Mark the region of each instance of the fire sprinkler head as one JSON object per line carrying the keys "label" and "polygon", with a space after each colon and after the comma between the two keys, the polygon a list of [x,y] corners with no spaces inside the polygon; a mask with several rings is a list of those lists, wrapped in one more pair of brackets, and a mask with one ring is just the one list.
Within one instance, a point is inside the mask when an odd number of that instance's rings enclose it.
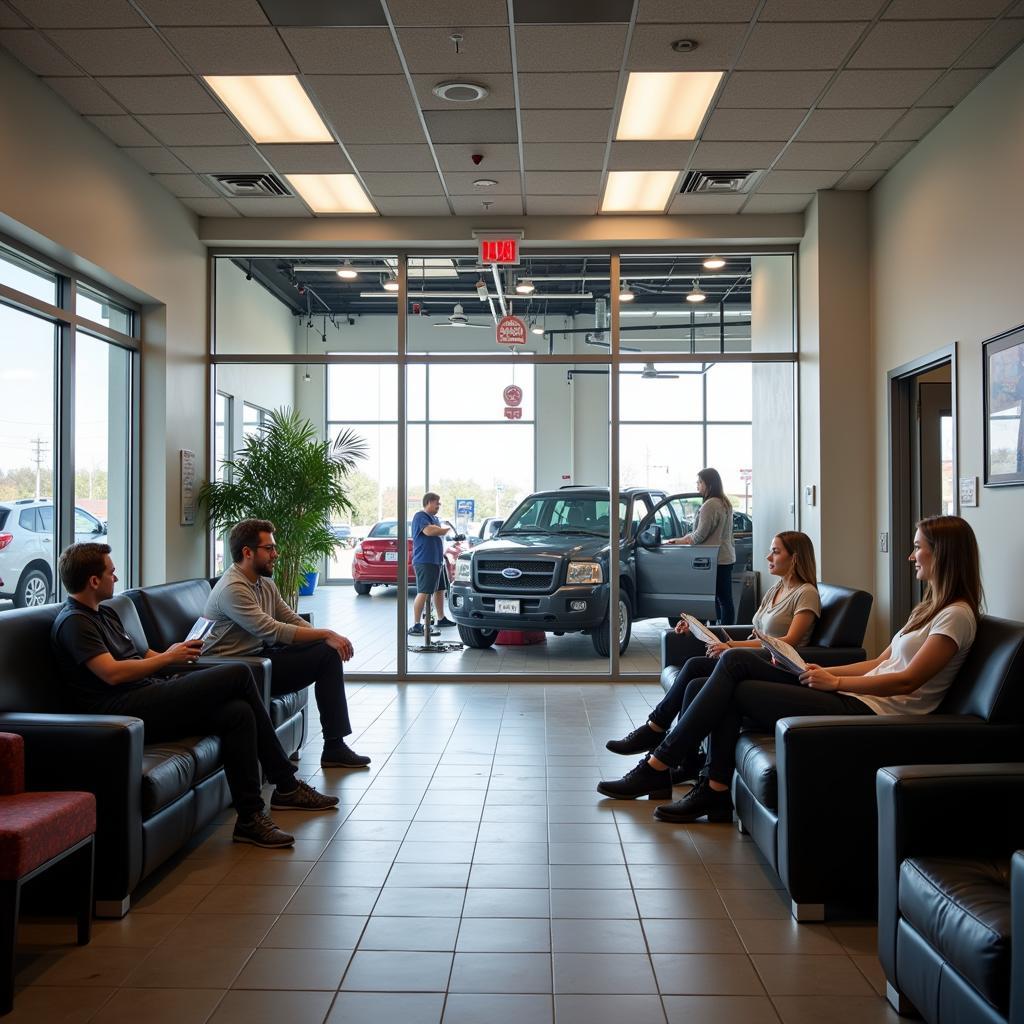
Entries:
{"label": "fire sprinkler head", "polygon": [[484,158],[483,154],[475,153],[471,155],[471,159],[474,164],[478,166]]}

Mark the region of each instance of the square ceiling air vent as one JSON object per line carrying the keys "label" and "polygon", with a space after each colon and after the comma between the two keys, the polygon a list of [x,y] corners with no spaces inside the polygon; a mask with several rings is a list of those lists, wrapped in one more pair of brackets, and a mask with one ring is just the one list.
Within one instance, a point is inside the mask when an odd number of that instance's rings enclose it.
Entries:
{"label": "square ceiling air vent", "polygon": [[231,198],[255,197],[260,198],[280,198],[289,197],[293,194],[278,177],[270,173],[249,173],[223,174],[217,173],[204,176],[219,192]]}
{"label": "square ceiling air vent", "polygon": [[684,179],[679,194],[734,194],[747,192],[762,173],[762,170],[738,171],[734,170],[726,171],[699,170],[688,172]]}

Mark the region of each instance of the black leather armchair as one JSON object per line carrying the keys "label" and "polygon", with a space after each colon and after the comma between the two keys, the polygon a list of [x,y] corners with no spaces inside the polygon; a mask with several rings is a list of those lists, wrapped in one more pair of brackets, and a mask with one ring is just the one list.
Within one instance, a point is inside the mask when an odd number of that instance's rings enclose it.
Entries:
{"label": "black leather armchair", "polygon": [[919,765],[881,769],[876,780],[878,814],[879,954],[886,975],[888,1000],[901,1013],[919,1012],[927,1022],[961,1021],[1024,1024],[1024,771],[1024,763],[947,766]]}
{"label": "black leather armchair", "polygon": [[802,717],[779,720],[774,736],[750,731],[739,738],[733,793],[738,819],[780,876],[791,898],[793,915],[799,920],[821,920],[828,906],[873,914],[877,893],[875,773],[883,766],[908,763],[934,764],[1006,761],[1019,758],[1024,742],[1024,624],[982,616],[972,650],[939,709],[927,716]]}

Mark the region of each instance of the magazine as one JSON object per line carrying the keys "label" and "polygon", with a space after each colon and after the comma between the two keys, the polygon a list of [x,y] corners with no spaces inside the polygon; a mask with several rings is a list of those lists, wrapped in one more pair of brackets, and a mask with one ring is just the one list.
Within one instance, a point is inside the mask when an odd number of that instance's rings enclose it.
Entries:
{"label": "magazine", "polygon": [[186,637],[185,642],[196,640],[205,640],[215,624],[215,620],[200,616],[196,621]]}
{"label": "magazine", "polygon": [[807,664],[796,650],[785,641],[765,634],[755,628],[754,635],[760,642],[762,646],[771,656],[777,667],[800,675],[807,670]]}
{"label": "magazine", "polygon": [[697,640],[706,644],[717,644],[725,642],[722,637],[718,635],[708,626],[695,617],[687,613],[683,612],[680,617],[686,621],[690,632]]}

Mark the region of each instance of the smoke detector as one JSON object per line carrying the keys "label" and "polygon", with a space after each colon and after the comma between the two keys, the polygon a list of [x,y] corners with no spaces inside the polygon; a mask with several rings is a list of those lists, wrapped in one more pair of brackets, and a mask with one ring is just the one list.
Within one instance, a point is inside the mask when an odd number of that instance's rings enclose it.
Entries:
{"label": "smoke detector", "polygon": [[481,101],[489,95],[489,89],[485,86],[477,83],[458,81],[447,81],[439,83],[433,87],[432,93],[439,98],[448,102],[461,103],[469,103]]}

